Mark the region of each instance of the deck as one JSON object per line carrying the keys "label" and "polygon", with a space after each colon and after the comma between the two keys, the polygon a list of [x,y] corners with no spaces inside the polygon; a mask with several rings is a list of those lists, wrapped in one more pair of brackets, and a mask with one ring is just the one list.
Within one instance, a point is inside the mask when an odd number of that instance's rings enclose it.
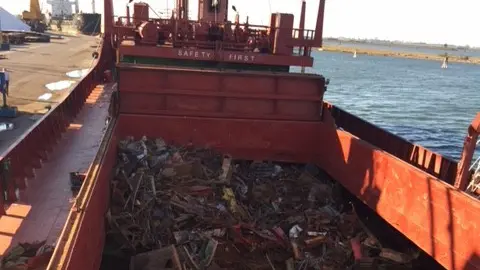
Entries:
{"label": "deck", "polygon": [[76,171],[86,173],[95,155],[100,144],[105,127],[105,122],[108,112],[108,107],[110,95],[114,88],[113,84],[106,86],[97,86],[90,95],[81,111],[69,126],[41,169],[35,171],[35,178],[28,181],[28,188],[19,194],[20,200],[15,204],[10,205],[5,216],[0,217],[0,256],[4,254],[8,249],[20,242],[30,242],[47,240],[47,243],[55,243],[65,223],[74,199],[70,186],[69,173]]}
{"label": "deck", "polygon": [[[75,70],[89,69],[92,65],[92,53],[99,41],[96,37],[88,36],[81,36],[79,37],[69,37],[59,40],[52,39],[52,43],[35,43],[12,46],[12,51],[2,52],[7,58],[0,60],[0,67],[6,68],[9,72],[10,78],[10,92],[7,101],[9,105],[18,107],[19,112],[19,116],[13,119],[7,118],[0,118],[0,122],[13,123],[15,129],[6,131],[0,132],[0,152],[4,152],[10,145],[36,122],[46,111],[47,106],[54,106],[63,100],[68,94],[73,86],[60,90],[50,90],[46,88],[46,84],[62,81],[78,81],[80,78],[71,78],[65,74]],[[51,97],[41,99],[38,97],[46,95],[51,95]]]}

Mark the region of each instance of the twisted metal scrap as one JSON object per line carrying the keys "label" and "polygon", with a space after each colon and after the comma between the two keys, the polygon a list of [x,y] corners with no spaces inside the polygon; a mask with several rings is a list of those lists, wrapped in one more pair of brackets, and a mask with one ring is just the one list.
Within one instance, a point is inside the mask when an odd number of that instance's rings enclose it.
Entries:
{"label": "twisted metal scrap", "polygon": [[292,267],[291,258],[296,258],[292,265],[297,269],[347,269],[354,264],[350,240],[363,231],[354,212],[345,210],[342,198],[333,197],[335,186],[329,179],[314,177],[320,172],[311,166],[303,167],[297,165],[239,161],[234,163],[231,157],[224,156],[210,149],[201,149],[190,146],[177,147],[167,144],[161,139],[150,140],[145,137],[138,141],[128,138],[119,144],[118,159],[114,177],[111,182],[112,190],[111,204],[108,216],[107,245],[128,256],[173,246],[185,265],[184,269],[205,269],[212,266],[234,269],[283,269]]}

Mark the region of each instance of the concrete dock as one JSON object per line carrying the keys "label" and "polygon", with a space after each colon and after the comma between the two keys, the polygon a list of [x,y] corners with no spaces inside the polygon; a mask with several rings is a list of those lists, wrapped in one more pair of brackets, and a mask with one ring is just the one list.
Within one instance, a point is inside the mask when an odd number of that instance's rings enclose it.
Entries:
{"label": "concrete dock", "polygon": [[[0,118],[0,149],[2,153],[22,134],[38,120],[42,115],[48,111],[48,106],[53,107],[65,97],[80,78],[66,76],[68,72],[90,68],[93,62],[92,55],[101,40],[97,37],[85,36],[71,37],[60,39],[52,39],[51,43],[34,43],[18,46],[13,46],[9,52],[0,52],[0,54],[5,55],[6,59],[0,59],[0,67],[6,68],[9,72],[10,79],[9,96],[6,100],[10,106],[17,106],[20,113],[18,117],[13,119]],[[13,124],[13,129],[2,131],[5,123]],[[51,87],[55,83],[59,84],[56,89]],[[45,85],[50,84],[50,89]]]}

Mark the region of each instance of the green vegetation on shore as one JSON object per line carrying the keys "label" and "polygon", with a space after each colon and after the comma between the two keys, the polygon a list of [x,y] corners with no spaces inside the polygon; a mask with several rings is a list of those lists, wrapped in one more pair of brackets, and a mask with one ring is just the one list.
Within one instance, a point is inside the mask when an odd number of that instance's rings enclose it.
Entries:
{"label": "green vegetation on shore", "polygon": [[[360,49],[344,47],[336,46],[324,46],[322,51],[335,52],[348,53],[352,54],[356,51],[357,55],[366,55],[379,56],[392,57],[414,59],[437,61],[442,62],[446,54],[437,54],[439,55],[431,54],[427,54],[411,52],[400,52],[384,50],[366,49]],[[449,54],[448,57],[449,62],[475,64],[480,64],[480,57],[457,56]]]}

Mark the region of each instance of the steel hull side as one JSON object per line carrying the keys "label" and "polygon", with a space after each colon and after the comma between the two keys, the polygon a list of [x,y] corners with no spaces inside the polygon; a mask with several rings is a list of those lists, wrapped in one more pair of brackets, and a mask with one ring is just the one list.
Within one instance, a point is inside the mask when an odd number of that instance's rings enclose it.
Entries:
{"label": "steel hull side", "polygon": [[466,243],[465,239],[475,239],[480,235],[480,231],[477,225],[480,221],[480,203],[475,199],[458,190],[427,173],[344,131],[336,130],[321,122],[280,121],[232,119],[194,118],[159,116],[121,115],[117,136],[135,135],[161,136],[168,141],[179,143],[190,142],[199,145],[208,145],[230,153],[237,158],[302,162],[312,162],[318,165],[376,212],[389,223],[448,269],[480,269],[480,262],[470,260],[480,253],[480,244],[474,241]]}
{"label": "steel hull side", "polygon": [[328,103],[324,103],[324,108],[330,112],[334,119],[336,126],[349,132],[373,145],[430,174],[450,184],[454,184],[458,169],[458,162],[434,152],[419,145],[414,144],[399,136],[387,131],[352,114]]}
{"label": "steel hull side", "polygon": [[211,146],[239,158],[316,163],[354,194],[377,212],[380,216],[433,257],[448,269],[480,269],[478,258],[480,247],[479,241],[468,241],[464,239],[476,239],[479,234],[478,224],[480,215],[480,205],[477,201],[421,170],[359,139],[347,132],[336,130],[321,122],[260,120],[164,116],[129,114],[120,114],[103,160],[99,165],[98,176],[94,178],[91,194],[87,196],[90,203],[83,208],[83,221],[70,237],[76,239],[57,252],[70,255],[68,262],[64,267],[50,269],[82,269],[86,266],[98,265],[101,255],[99,243],[92,247],[90,237],[104,237],[103,220],[108,198],[108,182],[115,160],[115,150],[118,139],[131,135],[137,138],[144,135],[154,137],[161,136],[167,141],[175,143],[188,143]]}

